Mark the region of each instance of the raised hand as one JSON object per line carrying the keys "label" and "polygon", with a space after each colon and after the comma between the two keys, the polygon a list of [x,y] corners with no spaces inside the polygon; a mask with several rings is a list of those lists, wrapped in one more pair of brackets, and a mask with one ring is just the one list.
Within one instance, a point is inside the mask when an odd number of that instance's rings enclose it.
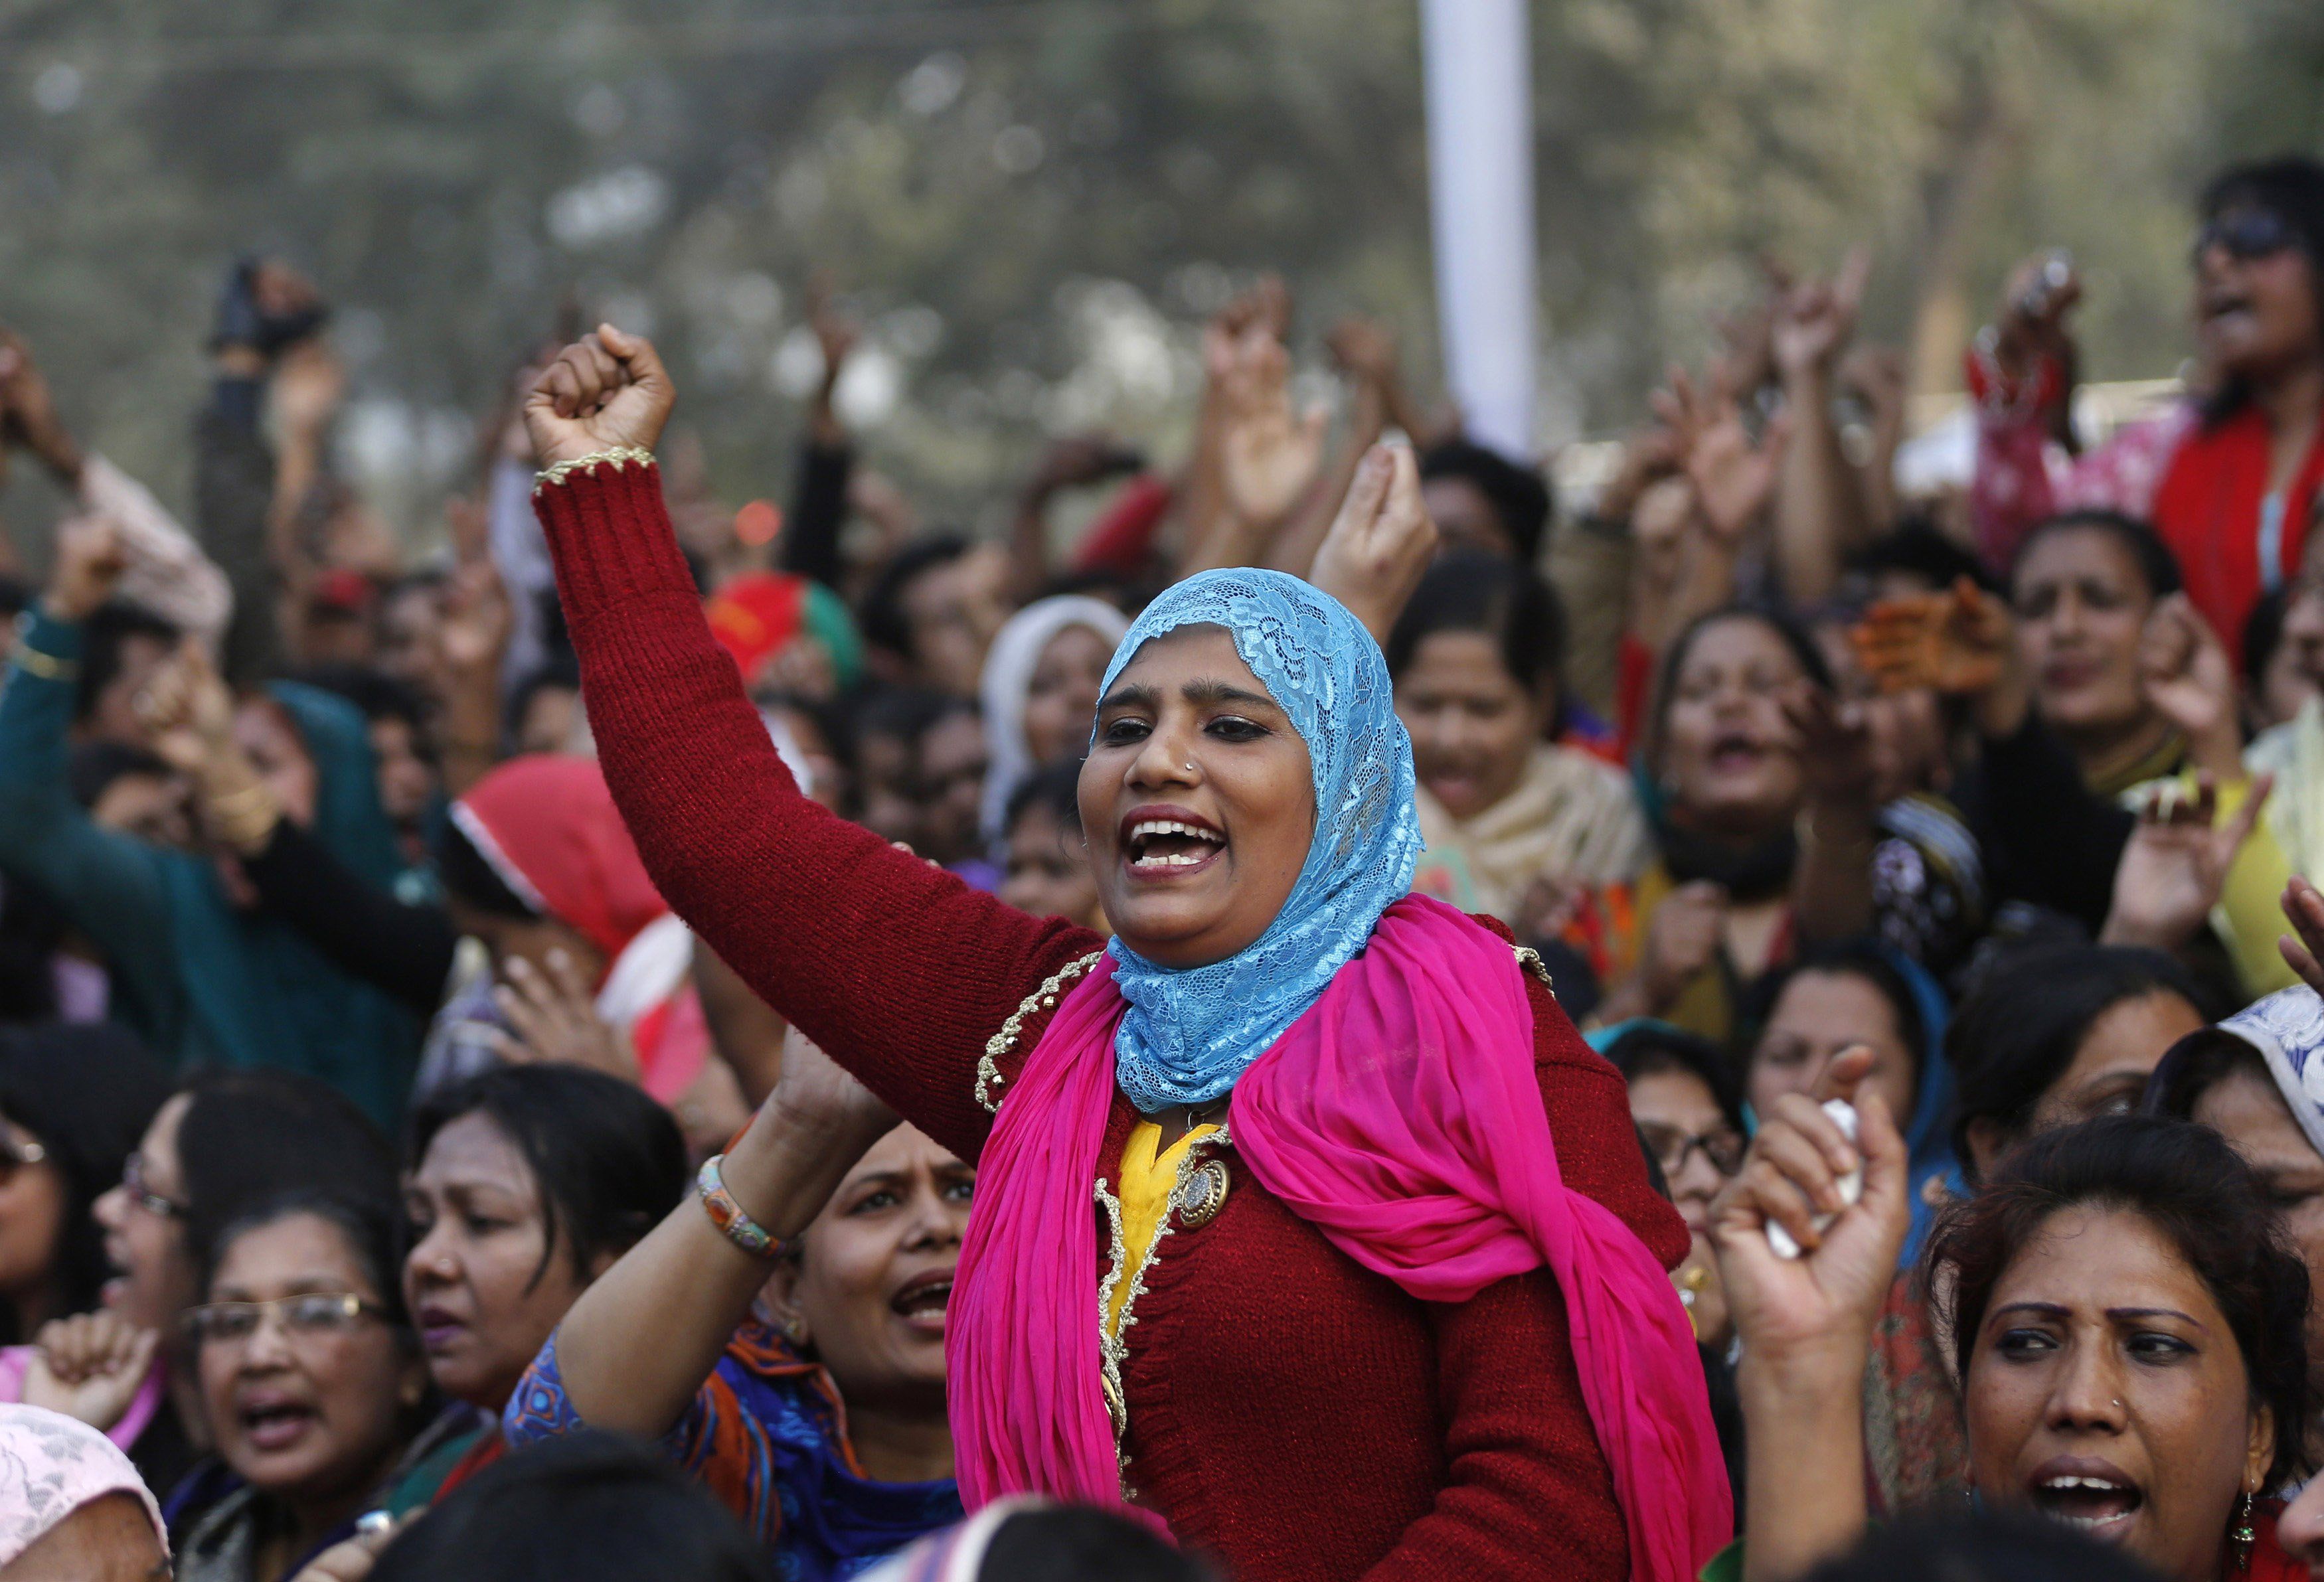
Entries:
{"label": "raised hand", "polygon": [[651,450],[658,442],[677,397],[673,384],[651,343],[606,325],[565,348],[534,382],[522,408],[537,464],[544,468],[617,447],[628,446]]}
{"label": "raised hand", "polygon": [[2064,321],[2082,295],[2081,282],[2070,260],[2058,249],[2047,249],[2018,262],[2007,278],[1996,323],[1996,351],[2006,367],[2017,373],[2034,356],[2046,354],[2070,366],[2075,352]]}
{"label": "raised hand", "polygon": [[83,458],[78,447],[58,418],[48,383],[28,345],[14,331],[0,326],[0,439],[19,444],[32,451],[52,473],[69,482],[78,479]]}
{"label": "raised hand", "polygon": [[2217,773],[2233,777],[2240,758],[2240,734],[2236,715],[2237,690],[2234,667],[2217,634],[2183,593],[2171,594],[2156,603],[2142,633],[2138,653],[2142,689],[2151,705],[2187,737],[2200,764]]}
{"label": "raised hand", "polygon": [[1372,320],[1352,316],[1341,319],[1326,332],[1325,345],[1336,365],[1351,379],[1362,382],[1383,392],[1394,385],[1399,374],[1396,340],[1384,327]]}
{"label": "raised hand", "polygon": [[2279,952],[2301,980],[2320,994],[2324,994],[2324,897],[2306,876],[2295,875],[2290,879],[2280,904],[2293,934],[2279,936]]}
{"label": "raised hand", "polygon": [[1675,435],[1679,464],[1693,486],[1703,524],[1718,542],[1731,547],[1764,513],[1773,495],[1789,432],[1788,420],[1779,417],[1768,424],[1756,446],[1741,420],[1740,410],[1732,396],[1718,391],[1699,391],[1682,371],[1674,370],[1670,388],[1656,399],[1656,410]]}
{"label": "raised hand", "polygon": [[626,1036],[598,1016],[591,990],[570,955],[562,949],[550,949],[541,967],[513,954],[503,960],[504,982],[494,989],[494,1001],[511,1030],[498,1040],[498,1053],[512,1063],[568,1063],[601,1071],[632,1082],[639,1079],[638,1059]]}
{"label": "raised hand", "polygon": [[1798,737],[1800,756],[1812,805],[1870,807],[1874,800],[1876,774],[1869,713],[1861,703],[1836,698],[1828,688],[1803,682],[1779,699],[1786,721]]}
{"label": "raised hand", "polygon": [[1026,486],[1026,493],[1043,500],[1062,490],[1090,485],[1116,475],[1139,470],[1144,464],[1143,455],[1109,433],[1095,431],[1060,437],[1048,444]]}
{"label": "raised hand", "polygon": [[2006,604],[1962,577],[1950,592],[1878,601],[1849,635],[1858,659],[1883,691],[1891,693],[1925,687],[1950,695],[1969,695],[1990,690],[2005,677],[2014,640],[2014,624]]}
{"label": "raised hand", "polygon": [[110,1430],[126,1415],[150,1370],[160,1338],[157,1330],[137,1328],[114,1311],[102,1310],[51,1321],[40,1329],[23,1381],[23,1403],[61,1412],[102,1431]]}
{"label": "raised hand", "polygon": [[1771,347],[1776,365],[1787,381],[1812,374],[1830,375],[1837,360],[1852,337],[1870,267],[1870,253],[1860,246],[1851,250],[1835,279],[1830,282],[1812,281],[1797,285],[1779,296],[1771,331]]}
{"label": "raised hand", "polygon": [[127,566],[127,556],[115,526],[106,518],[85,516],[69,519],[59,527],[55,560],[43,600],[44,610],[54,619],[78,623],[95,612],[112,594]]}
{"label": "raised hand", "polygon": [[513,627],[513,614],[501,577],[490,558],[474,559],[460,566],[446,584],[438,640],[444,660],[454,671],[473,674],[496,671]]}
{"label": "raised hand", "polygon": [[1220,437],[1221,481],[1231,510],[1246,524],[1255,529],[1273,529],[1287,519],[1321,471],[1328,412],[1319,407],[1302,416],[1294,412],[1289,395],[1289,355],[1271,328],[1257,321],[1232,337],[1220,391],[1222,431]]}
{"label": "raised hand", "polygon": [[327,424],[343,401],[346,382],[345,367],[326,341],[318,337],[304,340],[290,347],[277,363],[270,394],[274,410],[287,434],[311,441]]}
{"label": "raised hand", "polygon": [[1439,535],[1423,503],[1416,458],[1408,444],[1382,441],[1364,455],[1344,502],[1318,552],[1308,580],[1340,600],[1382,644],[1434,556]]}
{"label": "raised hand", "polygon": [[765,1107],[804,1131],[859,1144],[858,1153],[899,1123],[898,1114],[793,1026],[785,1033],[780,1074]]}
{"label": "raised hand", "polygon": [[[1812,1096],[1784,1094],[1763,1115],[1742,1168],[1711,1206],[1711,1235],[1727,1303],[1747,1355],[1762,1363],[1783,1364],[1812,1359],[1849,1378],[1863,1368],[1872,1329],[1888,1291],[1910,1218],[1904,1144],[1882,1099],[1862,1084],[1872,1065],[1872,1052],[1859,1045],[1832,1060]],[[1854,1103],[1858,1113],[1858,1140],[1852,1144],[1821,1104],[1833,1098]],[[1781,1225],[1803,1252],[1797,1259],[1778,1257],[1767,1238],[1769,1226]],[[1842,1197],[1840,1178],[1861,1167],[1862,1192],[1851,1207]],[[1821,1231],[1815,1221],[1823,1215],[1834,1216]]]}
{"label": "raised hand", "polygon": [[2182,947],[2203,924],[2218,902],[2230,865],[2253,830],[2273,787],[2272,777],[2259,777],[2234,817],[2215,828],[2218,801],[2213,777],[2200,773],[2193,796],[2184,796],[2175,782],[2151,787],[2141,801],[2136,825],[2118,863],[2111,903],[2100,943],[2135,945],[2172,952]]}
{"label": "raised hand", "polygon": [[135,713],[151,733],[155,752],[181,773],[197,774],[232,747],[234,700],[198,643],[188,639],[171,659],[157,669],[134,701]]}
{"label": "raised hand", "polygon": [[1678,887],[1659,904],[1649,920],[1638,969],[1639,989],[1649,1014],[1659,1014],[1675,1002],[1689,983],[1712,962],[1720,947],[1729,899],[1723,888],[1707,881],[1695,881]]}

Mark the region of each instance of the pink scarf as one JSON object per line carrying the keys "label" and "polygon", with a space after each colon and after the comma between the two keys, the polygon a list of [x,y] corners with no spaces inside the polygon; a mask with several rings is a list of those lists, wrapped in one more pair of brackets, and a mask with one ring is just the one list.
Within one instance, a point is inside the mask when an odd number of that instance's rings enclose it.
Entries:
{"label": "pink scarf", "polygon": [[[1492,1283],[1547,1265],[1564,1296],[1580,1381],[1626,1517],[1634,1576],[1684,1582],[1732,1535],[1732,1500],[1709,1415],[1697,1351],[1678,1299],[1659,1263],[1610,1209],[1562,1184],[1536,1073],[1534,1025],[1524,980],[1508,943],[1442,902],[1408,896],[1385,911],[1365,948],[1236,1084],[1230,1114],[1232,1142],[1258,1181],[1351,1256],[1422,1301],[1462,1301]],[[947,1360],[958,1479],[968,1507],[1021,1492],[1118,1508],[1121,1500],[1111,1426],[1102,1394],[1094,1186],[1113,1089],[1113,1035],[1125,1010],[1108,957],[1067,997],[1008,1094],[983,1155],[948,1325]]]}

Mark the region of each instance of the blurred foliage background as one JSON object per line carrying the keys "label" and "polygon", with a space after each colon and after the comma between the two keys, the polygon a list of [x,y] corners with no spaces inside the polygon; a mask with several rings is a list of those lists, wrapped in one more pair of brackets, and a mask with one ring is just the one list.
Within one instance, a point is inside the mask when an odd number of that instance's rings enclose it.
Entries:
{"label": "blurred foliage background", "polygon": [[[807,280],[822,271],[870,330],[841,394],[874,460],[939,519],[991,528],[1044,433],[1102,423],[1172,455],[1194,392],[1194,326],[1242,279],[1275,268],[1294,286],[1307,349],[1336,314],[1361,310],[1395,327],[1416,385],[1435,388],[1417,20],[1407,0],[0,0],[0,317],[30,336],[82,433],[180,503],[211,303],[235,255],[280,252],[313,274],[333,299],[355,396],[338,438],[341,465],[420,549],[440,530],[438,506],[473,463],[477,426],[565,304],[653,333],[671,358],[718,494],[733,502],[782,489],[816,351],[802,320]],[[2041,244],[2070,246],[2085,271],[2089,376],[2167,375],[2182,354],[2189,202],[2223,160],[2289,148],[2324,152],[2324,7],[2312,0],[1537,0],[1534,7],[1545,448],[1628,425],[1667,360],[1696,357],[1757,287],[1761,256],[1826,270],[1858,239],[1877,251],[1868,333],[1914,349],[1919,387],[1944,388],[2010,261]],[[8,502],[20,529],[44,507],[22,485]]]}

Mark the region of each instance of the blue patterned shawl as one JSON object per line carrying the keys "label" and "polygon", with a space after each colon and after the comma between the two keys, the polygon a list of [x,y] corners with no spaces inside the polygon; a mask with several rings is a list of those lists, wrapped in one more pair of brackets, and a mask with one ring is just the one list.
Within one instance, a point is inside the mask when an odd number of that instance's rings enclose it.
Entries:
{"label": "blue patterned shawl", "polygon": [[1422,842],[1415,806],[1416,781],[1409,736],[1393,711],[1391,683],[1380,648],[1357,619],[1333,598],[1299,579],[1272,571],[1237,569],[1205,572],[1169,588],[1136,620],[1114,653],[1100,691],[1103,696],[1146,641],[1187,625],[1215,624],[1231,634],[1238,653],[1291,722],[1309,750],[1316,816],[1314,837],[1300,874],[1281,912],[1256,942],[1234,956],[1207,966],[1176,970],[1148,961],[1115,937],[1109,948],[1118,965],[1113,981],[1130,1007],[1116,1036],[1117,1081],[1142,1113],[1215,1100],[1315,999],[1341,967],[1362,949],[1383,909],[1407,891]]}

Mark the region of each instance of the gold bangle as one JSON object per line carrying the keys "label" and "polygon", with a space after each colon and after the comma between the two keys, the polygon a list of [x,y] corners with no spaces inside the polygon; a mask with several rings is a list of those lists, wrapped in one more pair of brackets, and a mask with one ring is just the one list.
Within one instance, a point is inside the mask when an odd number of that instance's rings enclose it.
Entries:
{"label": "gold bangle", "polygon": [[78,661],[57,658],[27,646],[20,639],[13,653],[14,664],[26,673],[40,679],[57,682],[77,681],[81,667]]}
{"label": "gold bangle", "polygon": [[654,464],[656,459],[650,451],[641,446],[618,446],[580,456],[554,463],[537,473],[534,487],[535,493],[550,485],[561,483],[575,471],[594,467],[602,463],[610,464],[618,469],[633,463],[642,467]]}

